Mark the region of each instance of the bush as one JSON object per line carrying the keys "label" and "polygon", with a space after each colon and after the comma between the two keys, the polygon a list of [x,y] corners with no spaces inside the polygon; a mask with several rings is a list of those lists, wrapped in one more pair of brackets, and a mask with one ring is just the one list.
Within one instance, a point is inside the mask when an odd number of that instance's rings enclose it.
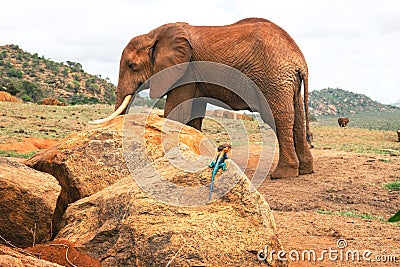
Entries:
{"label": "bush", "polygon": [[33,102],[32,98],[30,96],[26,95],[22,95],[20,98],[25,102]]}
{"label": "bush", "polygon": [[69,104],[73,105],[88,104],[100,104],[101,102],[98,98],[94,97],[89,97],[85,95],[81,94],[77,94],[79,95],[75,95],[69,100]]}
{"label": "bush", "polygon": [[11,44],[10,47],[12,50],[19,50],[19,46],[17,45]]}
{"label": "bush", "polygon": [[4,51],[0,52],[0,59],[2,59],[6,58],[7,54],[7,51],[6,50],[2,50]]}
{"label": "bush", "polygon": [[101,92],[100,91],[100,89],[98,85],[94,83],[92,84],[90,84],[88,88],[88,91],[95,93]]}
{"label": "bush", "polygon": [[2,79],[0,77],[0,86],[7,88],[7,92],[14,96],[18,97],[26,101],[40,103],[45,96],[49,94],[49,92],[40,87],[38,84],[27,81],[14,78]]}
{"label": "bush", "polygon": [[23,74],[23,72],[21,70],[12,68],[8,70],[7,75],[10,77],[22,78]]}
{"label": "bush", "polygon": [[23,55],[20,53],[18,53],[16,57],[17,60],[22,61],[23,59]]}

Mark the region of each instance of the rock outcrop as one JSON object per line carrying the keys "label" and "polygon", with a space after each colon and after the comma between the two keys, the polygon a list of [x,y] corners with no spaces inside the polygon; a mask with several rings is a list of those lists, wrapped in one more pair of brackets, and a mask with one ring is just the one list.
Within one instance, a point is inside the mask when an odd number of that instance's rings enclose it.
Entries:
{"label": "rock outcrop", "polygon": [[52,98],[43,98],[42,101],[42,105],[49,105],[62,106],[66,106],[66,104],[56,99]]}
{"label": "rock outcrop", "polygon": [[[211,203],[209,200],[209,185],[211,178],[210,170],[207,166],[214,153],[214,148],[201,133],[194,129],[175,122],[163,119],[156,115],[131,114],[118,117],[104,125],[70,136],[53,147],[38,154],[26,162],[29,166],[52,174],[59,180],[62,190],[53,224],[57,224],[55,242],[67,240],[83,252],[99,260],[102,266],[266,266],[257,257],[257,252],[267,247],[278,252],[282,248],[276,234],[275,223],[268,205],[264,199],[252,186],[249,180],[233,162],[227,171],[218,173],[215,179]],[[267,257],[267,266],[286,266],[286,263]]]}
{"label": "rock outcrop", "polygon": [[[157,173],[146,174],[145,170],[138,172],[136,177],[128,177],[101,191],[89,197],[80,200],[70,205],[66,212],[61,230],[55,239],[68,239],[84,252],[99,260],[103,266],[167,266],[169,262],[171,266],[265,266],[257,257],[257,252],[266,246],[277,251],[282,249],[275,231],[275,224],[268,205],[260,194],[256,191],[250,192],[250,182],[234,164],[225,175],[233,178],[237,183],[231,191],[211,204],[193,207],[177,206],[161,202],[144,191],[137,184],[135,180],[145,176],[149,180],[157,179]],[[206,181],[209,176],[209,170],[201,174],[184,174],[178,169],[168,165],[164,157],[153,162],[164,170],[167,177],[181,186],[186,185],[195,178]],[[269,262],[270,266],[285,266],[284,262],[279,262],[275,260]],[[203,193],[208,196],[208,189]]]}
{"label": "rock outcrop", "polygon": [[[179,140],[173,140],[178,130],[180,139],[183,143],[192,148],[194,152],[200,153],[200,149],[207,150],[210,155],[214,154],[212,146],[205,147],[202,142],[203,136],[196,130],[176,122],[170,121],[170,127],[174,129],[166,133],[163,127],[164,120],[156,115],[150,115],[146,122],[146,114],[130,117],[131,124],[124,126],[124,117],[121,116],[106,124],[80,133],[71,135],[51,148],[43,151],[26,161],[27,165],[37,170],[49,173],[57,178],[62,188],[53,222],[53,233],[58,232],[60,220],[67,206],[77,200],[91,195],[109,186],[128,175],[135,168],[140,169],[147,165],[149,161],[164,156],[163,151],[175,146]],[[123,127],[129,127],[129,137],[133,141],[127,145],[134,149],[130,157],[136,163],[130,164],[131,169],[127,168],[124,157],[123,132]],[[128,138],[125,132],[125,140]]]}
{"label": "rock outcrop", "polygon": [[51,235],[52,216],[55,209],[58,196],[61,190],[56,179],[52,176],[48,174],[39,172],[19,163],[11,161],[5,158],[0,158],[0,235],[11,243],[16,246],[23,247],[31,246],[35,243],[39,243],[49,240]]}
{"label": "rock outcrop", "polygon": [[207,110],[206,115],[210,117],[224,118],[229,119],[242,120],[253,121],[254,119],[252,116],[232,111],[219,109],[217,110]]}
{"label": "rock outcrop", "polygon": [[1,91],[0,91],[0,102],[7,102],[18,103],[21,101],[7,92]]}

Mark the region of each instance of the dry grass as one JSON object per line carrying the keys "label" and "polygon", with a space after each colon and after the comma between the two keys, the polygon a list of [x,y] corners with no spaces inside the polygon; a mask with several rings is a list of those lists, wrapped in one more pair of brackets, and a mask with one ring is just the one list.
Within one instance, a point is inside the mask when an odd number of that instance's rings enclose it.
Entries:
{"label": "dry grass", "polygon": [[[33,104],[0,102],[0,144],[12,141],[19,141],[28,137],[57,139],[61,139],[72,133],[82,131],[88,127],[87,122],[91,120],[106,117],[113,111],[113,107],[105,105],[87,105],[67,106],[63,107],[59,106],[48,106]],[[397,151],[400,153],[400,142],[397,142],[397,135],[395,131],[372,130],[361,128],[356,128],[350,125],[346,128],[341,128],[336,125],[326,126],[320,126],[325,124],[324,118],[319,118],[318,125],[312,125],[312,130],[314,134],[314,143],[317,148],[341,150],[362,153],[374,153],[385,154],[389,153],[386,149]],[[203,125],[203,132],[217,144],[227,142],[234,140],[233,144],[239,146],[243,143],[259,144],[261,140],[258,127],[258,123],[254,121],[238,121],[226,119],[218,119],[219,123],[210,119],[205,119]],[[380,114],[378,112],[376,116],[370,115],[369,120],[369,126],[379,127],[380,123],[387,124],[385,120],[384,113]],[[267,130],[268,140],[274,135],[272,130]],[[393,114],[388,114],[388,116],[393,116]]]}
{"label": "dry grass", "polygon": [[12,139],[17,141],[29,137],[36,137],[60,139],[72,133],[80,131],[87,127],[87,121],[107,116],[113,111],[113,107],[105,105],[88,105],[66,106],[49,106],[24,103],[16,103],[0,102],[0,144]]}
{"label": "dry grass", "polygon": [[341,150],[359,153],[369,153],[388,154],[388,150],[393,150],[400,151],[400,142],[397,141],[397,133],[393,131],[371,130],[359,128],[341,128],[337,126],[312,126],[312,131],[314,135],[314,143],[317,148],[332,149]]}

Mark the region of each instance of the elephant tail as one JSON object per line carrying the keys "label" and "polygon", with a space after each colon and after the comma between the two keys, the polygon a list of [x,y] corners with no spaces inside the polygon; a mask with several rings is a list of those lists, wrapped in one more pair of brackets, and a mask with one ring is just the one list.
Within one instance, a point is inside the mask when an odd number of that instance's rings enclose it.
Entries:
{"label": "elephant tail", "polygon": [[[307,137],[311,135],[309,124],[309,114],[308,95],[308,73],[307,71],[304,73],[299,73],[302,81],[303,81],[304,91],[304,95],[303,99],[304,103],[305,119],[306,135]],[[301,87],[301,81],[300,83],[300,89]]]}

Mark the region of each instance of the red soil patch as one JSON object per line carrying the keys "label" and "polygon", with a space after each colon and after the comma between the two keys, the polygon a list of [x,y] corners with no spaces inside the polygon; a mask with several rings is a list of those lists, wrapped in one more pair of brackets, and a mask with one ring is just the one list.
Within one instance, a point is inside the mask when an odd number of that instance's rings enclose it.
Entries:
{"label": "red soil patch", "polygon": [[17,152],[18,153],[28,153],[34,151],[36,151],[42,149],[46,149],[51,147],[55,145],[55,144],[59,141],[55,139],[35,138],[26,138],[22,140],[24,141],[9,140],[5,143],[0,144],[0,150],[13,151]]}
{"label": "red soil patch", "polygon": [[34,254],[41,259],[45,260],[65,266],[71,266],[70,262],[76,266],[83,267],[99,267],[101,266],[99,261],[86,254],[85,254],[78,249],[74,247],[73,243],[67,241],[57,242],[58,243],[41,244],[25,249],[26,250]]}

